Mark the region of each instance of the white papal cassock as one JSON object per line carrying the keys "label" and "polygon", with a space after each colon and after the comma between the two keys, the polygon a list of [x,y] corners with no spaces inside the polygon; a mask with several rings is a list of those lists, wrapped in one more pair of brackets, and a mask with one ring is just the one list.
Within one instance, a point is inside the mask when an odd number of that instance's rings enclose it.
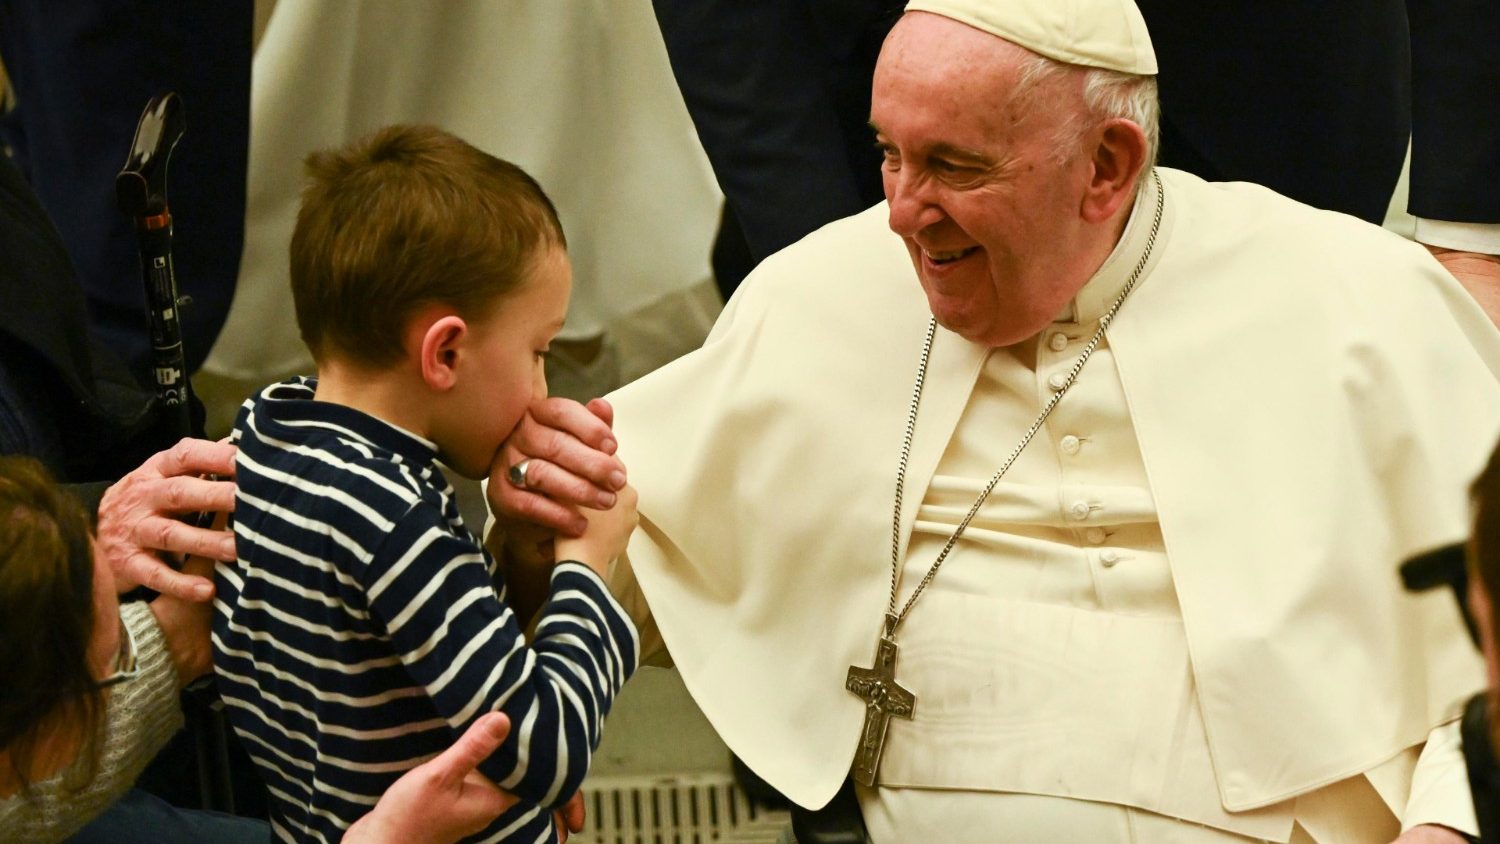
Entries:
{"label": "white papal cassock", "polygon": [[[1436,821],[1472,831],[1473,819],[1451,721],[1456,703],[1480,687],[1483,675],[1448,595],[1405,596],[1395,570],[1401,558],[1466,534],[1466,489],[1500,430],[1500,337],[1452,278],[1418,247],[1351,218],[1310,209],[1250,185],[1213,185],[1164,169],[1165,215],[1143,276],[1074,386],[990,498],[901,630],[897,680],[918,696],[914,720],[893,720],[877,787],[860,794],[875,840],[1388,840],[1404,825]],[[766,779],[805,806],[826,802],[848,771],[864,709],[842,686],[848,665],[869,665],[888,592],[890,519],[902,428],[928,313],[904,249],[879,208],[831,225],[765,263],[736,297],[702,350],[614,395],[621,453],[641,494],[642,525],[614,584],[644,621],[645,603],[696,701],[733,749]],[[1064,314],[1030,344],[991,352],[938,329],[907,477],[903,600],[1087,341],[1146,248],[1155,189],[1148,186],[1119,246]]]}

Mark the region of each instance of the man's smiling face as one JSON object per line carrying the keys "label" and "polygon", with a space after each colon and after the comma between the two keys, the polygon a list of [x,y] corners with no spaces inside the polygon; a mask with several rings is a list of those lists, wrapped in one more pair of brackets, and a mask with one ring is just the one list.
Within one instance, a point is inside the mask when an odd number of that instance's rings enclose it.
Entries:
{"label": "man's smiling face", "polygon": [[883,48],[874,79],[871,122],[884,155],[883,185],[890,208],[890,228],[904,239],[933,313],[942,326],[976,343],[993,347],[1013,345],[1038,333],[1059,314],[1095,268],[1086,264],[1088,227],[1079,214],[1091,167],[1082,149],[1058,149],[1059,138],[1078,137],[1064,130],[1065,120],[1084,111],[1078,77],[1047,81],[1013,98],[1021,68],[1031,54],[1000,39],[944,17],[910,12],[897,23]]}

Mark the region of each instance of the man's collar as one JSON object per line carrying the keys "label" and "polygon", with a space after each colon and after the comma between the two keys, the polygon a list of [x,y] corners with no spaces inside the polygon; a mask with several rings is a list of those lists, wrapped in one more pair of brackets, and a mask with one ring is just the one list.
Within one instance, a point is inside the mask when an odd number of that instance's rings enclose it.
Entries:
{"label": "man's collar", "polygon": [[[1153,168],[1144,177],[1135,202],[1119,241],[1100,267],[1059,316],[1057,321],[1070,321],[1085,325],[1097,322],[1119,295],[1145,250],[1150,236],[1155,200],[1154,180],[1160,178]],[[1143,276],[1137,284],[1145,282]]]}

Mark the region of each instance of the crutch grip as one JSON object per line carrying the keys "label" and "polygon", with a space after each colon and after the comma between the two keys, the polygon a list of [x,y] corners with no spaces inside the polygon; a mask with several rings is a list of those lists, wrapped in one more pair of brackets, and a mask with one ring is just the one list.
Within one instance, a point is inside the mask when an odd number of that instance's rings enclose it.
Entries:
{"label": "crutch grip", "polygon": [[148,103],[141,116],[126,164],[116,178],[117,203],[123,213],[141,221],[167,213],[167,174],[169,160],[173,150],[185,131],[185,121],[180,99],[173,91],[153,97]]}

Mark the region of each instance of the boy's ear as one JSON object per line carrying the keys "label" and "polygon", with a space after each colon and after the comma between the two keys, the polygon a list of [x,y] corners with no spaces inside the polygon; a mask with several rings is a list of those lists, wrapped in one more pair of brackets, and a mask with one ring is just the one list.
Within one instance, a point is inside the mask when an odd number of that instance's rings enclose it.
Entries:
{"label": "boy's ear", "polygon": [[415,344],[419,354],[419,369],[425,383],[433,390],[443,392],[452,388],[456,382],[456,367],[461,348],[468,332],[467,323],[459,316],[451,313],[424,324],[425,328],[418,327],[419,334]]}

